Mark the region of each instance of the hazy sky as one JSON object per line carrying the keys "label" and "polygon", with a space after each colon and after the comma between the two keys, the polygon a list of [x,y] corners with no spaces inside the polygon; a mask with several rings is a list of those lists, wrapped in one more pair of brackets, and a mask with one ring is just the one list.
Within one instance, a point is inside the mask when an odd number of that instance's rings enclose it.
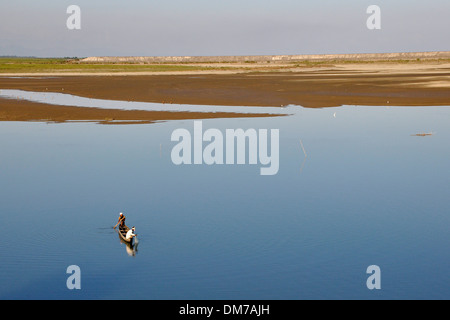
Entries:
{"label": "hazy sky", "polygon": [[[122,0],[0,0],[0,55],[53,56],[105,56],[212,55],[252,55],[344,53],[423,51],[450,51],[450,0],[312,0],[308,1],[298,0]],[[65,24],[69,16],[66,12],[68,5],[78,5],[81,9],[81,30],[69,30]],[[369,30],[365,24],[370,15],[366,13],[368,6],[374,4],[381,8],[381,30]]]}

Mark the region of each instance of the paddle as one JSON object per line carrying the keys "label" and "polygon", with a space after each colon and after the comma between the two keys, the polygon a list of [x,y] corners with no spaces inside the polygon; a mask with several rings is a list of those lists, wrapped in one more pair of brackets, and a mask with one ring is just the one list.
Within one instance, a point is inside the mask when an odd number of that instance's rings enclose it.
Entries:
{"label": "paddle", "polygon": [[125,217],[121,215],[121,217],[118,222],[113,228],[114,230],[117,226],[118,225],[126,219],[123,218]]}

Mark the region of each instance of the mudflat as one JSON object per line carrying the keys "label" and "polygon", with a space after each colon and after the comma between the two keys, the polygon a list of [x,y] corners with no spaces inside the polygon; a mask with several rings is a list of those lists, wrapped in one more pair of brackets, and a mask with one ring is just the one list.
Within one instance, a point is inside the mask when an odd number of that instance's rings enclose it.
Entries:
{"label": "mudflat", "polygon": [[199,112],[183,112],[131,110],[102,109],[98,108],[77,107],[53,105],[32,102],[24,100],[4,99],[0,99],[0,121],[30,121],[53,122],[57,123],[71,121],[94,122],[102,124],[134,124],[153,123],[159,121],[190,119],[253,117],[280,116],[282,115],[235,113],[225,113],[217,112],[213,113]]}
{"label": "mudflat", "polygon": [[[0,89],[16,89],[43,92],[59,92],[91,98],[115,100],[200,105],[243,106],[275,106],[298,105],[310,108],[334,107],[344,105],[395,106],[450,106],[450,62],[445,61],[409,61],[405,63],[388,62],[338,63],[293,66],[289,68],[264,70],[256,65],[250,69],[230,71],[212,70],[201,70],[149,73],[87,73],[79,74],[59,72],[38,74],[0,74]],[[32,102],[0,99],[0,120],[44,120],[57,121],[80,120],[97,120],[109,122],[107,119],[148,121],[216,117],[256,116],[244,114],[205,114],[162,112],[106,110],[70,107],[50,106]]]}

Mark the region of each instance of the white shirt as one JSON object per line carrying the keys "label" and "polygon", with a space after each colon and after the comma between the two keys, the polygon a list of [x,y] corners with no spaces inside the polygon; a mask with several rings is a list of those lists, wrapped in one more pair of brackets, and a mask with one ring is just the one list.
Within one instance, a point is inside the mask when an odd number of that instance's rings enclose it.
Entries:
{"label": "white shirt", "polygon": [[127,232],[126,237],[126,239],[130,239],[135,236],[132,229],[131,229]]}

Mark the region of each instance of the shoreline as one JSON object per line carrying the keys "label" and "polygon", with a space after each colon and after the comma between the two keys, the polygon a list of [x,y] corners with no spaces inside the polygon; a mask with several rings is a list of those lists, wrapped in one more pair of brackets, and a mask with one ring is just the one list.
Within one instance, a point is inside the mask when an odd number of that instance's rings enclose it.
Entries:
{"label": "shoreline", "polygon": [[105,109],[90,107],[81,107],[57,105],[34,102],[23,100],[8,99],[0,98],[0,122],[5,121],[40,122],[54,123],[77,122],[94,122],[100,124],[114,125],[127,124],[148,124],[162,121],[224,118],[270,117],[285,116],[274,114],[259,114],[237,113],[215,112],[208,113],[202,112],[190,112],[180,111],[178,112],[166,111],[124,110],[110,109]]}
{"label": "shoreline", "polygon": [[450,51],[426,51],[424,52],[396,52],[374,53],[319,54],[276,55],[252,55],[220,56],[117,56],[97,56],[84,58],[79,61],[86,63],[194,63],[211,62],[215,63],[219,62],[232,63],[247,62],[256,63],[260,62],[267,63],[299,62],[310,61],[316,62],[321,61],[335,62],[354,61],[364,62],[367,61],[396,60],[421,60],[450,59]]}
{"label": "shoreline", "polygon": [[[450,62],[444,61],[417,62],[411,61],[407,63],[388,63],[384,62],[317,64],[292,66],[288,69],[276,69],[272,70],[258,69],[254,66],[252,70],[202,70],[155,72],[142,74],[138,72],[120,73],[26,73],[0,74],[0,89],[14,89],[39,92],[65,93],[88,98],[190,105],[204,105],[277,107],[291,105],[297,105],[309,108],[335,107],[345,105],[390,106],[450,106]],[[54,119],[64,120],[55,107],[36,103],[32,105],[23,101],[8,101],[0,98],[0,119],[25,119],[24,114],[29,114],[36,109],[35,116],[39,114],[54,115]],[[174,114],[147,114],[145,121],[162,120],[168,116],[172,118]],[[66,111],[66,121],[80,116],[75,109]],[[143,120],[142,115],[128,114],[121,120]],[[103,110],[100,119],[113,118],[112,112]],[[180,115],[191,119],[192,113]],[[22,107],[27,103],[26,110]]]}

